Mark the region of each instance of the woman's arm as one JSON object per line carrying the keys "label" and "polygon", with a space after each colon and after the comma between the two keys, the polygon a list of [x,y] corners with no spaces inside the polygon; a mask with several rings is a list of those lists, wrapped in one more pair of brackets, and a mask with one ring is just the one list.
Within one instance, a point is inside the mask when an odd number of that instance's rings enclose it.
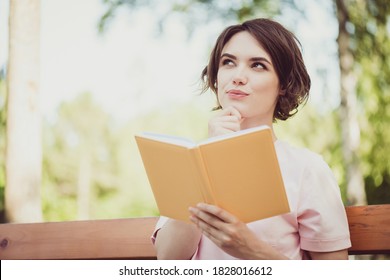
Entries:
{"label": "woman's arm", "polygon": [[183,222],[177,220],[169,219],[159,231],[156,237],[155,245],[157,253],[157,259],[191,259],[196,250],[200,240],[201,236],[201,232],[194,225]]}
{"label": "woman's arm", "polygon": [[337,251],[331,252],[309,252],[310,255],[313,260],[348,260],[348,250],[346,249],[344,250]]}

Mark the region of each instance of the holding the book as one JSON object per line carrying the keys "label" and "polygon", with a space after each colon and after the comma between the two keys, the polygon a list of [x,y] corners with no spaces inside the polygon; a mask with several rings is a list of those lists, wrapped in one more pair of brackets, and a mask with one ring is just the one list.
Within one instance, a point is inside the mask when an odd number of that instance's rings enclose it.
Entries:
{"label": "holding the book", "polygon": [[[211,54],[208,65],[203,71],[204,91],[211,89],[217,96],[219,113],[209,121],[209,136],[214,137],[265,125],[270,128],[270,134],[278,161],[288,201],[290,212],[278,215],[274,214],[266,218],[247,223],[243,218],[217,203],[200,203],[189,208],[187,213],[191,223],[161,216],[153,236],[159,259],[303,259],[347,259],[347,248],[351,246],[347,221],[338,185],[330,169],[320,156],[305,149],[293,147],[277,138],[272,127],[275,120],[286,120],[297,112],[298,106],[307,99],[310,87],[310,78],[306,70],[297,40],[293,34],[276,22],[265,19],[256,19],[228,27],[221,33]],[[235,158],[230,154],[231,150],[225,148],[221,165],[235,164]],[[268,183],[269,193],[279,188],[277,183]],[[245,179],[242,185],[237,182],[235,188],[245,192]],[[247,166],[248,170],[253,166],[248,156]],[[260,202],[264,198],[259,195],[253,199]],[[262,179],[258,179],[259,189],[262,184]],[[281,200],[276,200],[270,204],[280,203]],[[230,174],[220,175],[228,178]],[[253,211],[260,211],[253,206]]]}

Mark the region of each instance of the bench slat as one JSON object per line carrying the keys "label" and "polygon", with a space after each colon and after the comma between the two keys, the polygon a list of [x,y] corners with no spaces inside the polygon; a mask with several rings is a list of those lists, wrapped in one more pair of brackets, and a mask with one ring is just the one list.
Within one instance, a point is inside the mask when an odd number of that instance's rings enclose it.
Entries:
{"label": "bench slat", "polygon": [[102,220],[81,221],[40,223],[22,224],[0,224],[0,259],[146,259],[155,258],[156,253],[150,241],[150,236],[154,228],[157,218],[151,218],[124,219]]}
{"label": "bench slat", "polygon": [[350,206],[346,208],[351,236],[352,247],[348,250],[350,255],[372,254],[390,254],[390,204],[384,205],[354,206]]}

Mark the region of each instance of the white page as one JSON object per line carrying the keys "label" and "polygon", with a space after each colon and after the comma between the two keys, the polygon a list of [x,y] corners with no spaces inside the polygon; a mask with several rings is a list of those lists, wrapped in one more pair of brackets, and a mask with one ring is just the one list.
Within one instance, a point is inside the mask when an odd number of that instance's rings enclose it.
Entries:
{"label": "white page", "polygon": [[238,136],[248,134],[253,132],[262,130],[266,129],[270,129],[270,127],[266,125],[262,125],[260,126],[259,126],[242,130],[235,132],[230,133],[209,138],[200,142],[199,141],[199,145],[211,143],[221,141],[221,140],[233,138]]}
{"label": "white page", "polygon": [[193,140],[186,138],[178,136],[176,136],[161,134],[150,132],[144,132],[140,134],[138,134],[138,136],[153,140],[171,144],[185,147],[190,148],[192,148],[196,146],[196,144]]}
{"label": "white page", "polygon": [[[184,137],[169,135],[150,132],[144,132],[138,135],[145,138],[153,140],[171,144],[189,148],[191,148],[199,145],[195,141]],[[270,129],[270,127],[265,125],[255,127],[234,132],[230,133],[209,138],[199,142],[200,145],[217,142],[226,139],[228,139],[242,135],[248,134],[257,131],[266,129]]]}

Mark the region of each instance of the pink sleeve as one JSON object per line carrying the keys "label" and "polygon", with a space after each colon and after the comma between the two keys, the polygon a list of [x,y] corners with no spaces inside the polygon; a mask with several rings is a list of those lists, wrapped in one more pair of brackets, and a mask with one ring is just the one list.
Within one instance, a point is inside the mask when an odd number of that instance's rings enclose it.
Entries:
{"label": "pink sleeve", "polygon": [[156,239],[158,232],[167,221],[169,218],[162,216],[161,216],[158,221],[152,234],[151,239],[152,243],[155,244]]}
{"label": "pink sleeve", "polygon": [[345,249],[351,246],[348,223],[344,206],[341,199],[340,190],[336,180],[328,165],[320,158],[315,158],[306,171],[302,179],[302,187],[299,199],[298,214],[299,231],[301,240],[301,247],[303,250],[320,252],[330,252]]}

